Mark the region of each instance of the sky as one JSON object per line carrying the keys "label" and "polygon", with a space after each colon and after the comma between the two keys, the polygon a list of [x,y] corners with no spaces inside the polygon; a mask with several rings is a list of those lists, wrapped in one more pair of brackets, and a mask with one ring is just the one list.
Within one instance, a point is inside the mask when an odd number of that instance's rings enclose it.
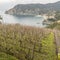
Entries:
{"label": "sky", "polygon": [[53,3],[59,1],[60,1],[60,0],[0,0],[0,11],[2,11],[3,12],[12,8],[16,5],[19,4],[25,4],[38,3],[44,4],[49,3]]}
{"label": "sky", "polygon": [[43,3],[41,4],[51,3],[55,2],[60,1],[60,0],[0,0],[0,3],[6,3],[10,2],[23,4],[30,3]]}

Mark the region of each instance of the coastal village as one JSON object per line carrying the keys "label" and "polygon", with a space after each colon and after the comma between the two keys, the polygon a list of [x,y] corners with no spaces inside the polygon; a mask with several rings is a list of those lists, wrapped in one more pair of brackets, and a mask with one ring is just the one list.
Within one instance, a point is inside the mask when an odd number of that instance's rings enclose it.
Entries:
{"label": "coastal village", "polygon": [[56,22],[56,23],[60,23],[60,22],[59,18],[57,21],[56,16],[56,12],[52,13],[54,14],[44,14],[42,15],[44,19],[43,24],[46,25],[44,24],[48,25],[52,24]]}

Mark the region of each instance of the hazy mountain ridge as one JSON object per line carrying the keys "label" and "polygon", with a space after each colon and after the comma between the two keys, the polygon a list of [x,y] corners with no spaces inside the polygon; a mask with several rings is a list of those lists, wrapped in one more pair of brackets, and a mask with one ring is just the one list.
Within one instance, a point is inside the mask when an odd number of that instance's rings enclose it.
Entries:
{"label": "hazy mountain ridge", "polygon": [[10,14],[15,14],[20,15],[18,14],[31,15],[35,15],[47,13],[50,11],[52,12],[53,11],[60,11],[60,0],[59,2],[46,4],[19,4],[17,5],[13,8],[5,12],[5,13]]}

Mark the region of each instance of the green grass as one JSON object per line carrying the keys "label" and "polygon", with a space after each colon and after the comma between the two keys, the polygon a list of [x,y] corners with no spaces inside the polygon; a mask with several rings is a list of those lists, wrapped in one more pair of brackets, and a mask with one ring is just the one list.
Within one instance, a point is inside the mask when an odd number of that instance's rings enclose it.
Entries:
{"label": "green grass", "polygon": [[60,60],[60,54],[58,54],[58,60]]}
{"label": "green grass", "polygon": [[53,44],[54,40],[54,34],[51,32],[49,35],[44,38],[43,37],[42,44],[42,48],[41,52],[45,54],[45,56],[43,54],[42,57],[44,57],[42,60],[46,59],[47,60],[56,60],[56,54],[55,49],[56,51],[55,47],[57,47]]}
{"label": "green grass", "polygon": [[0,53],[0,60],[19,60],[17,58],[8,54],[1,52]]}

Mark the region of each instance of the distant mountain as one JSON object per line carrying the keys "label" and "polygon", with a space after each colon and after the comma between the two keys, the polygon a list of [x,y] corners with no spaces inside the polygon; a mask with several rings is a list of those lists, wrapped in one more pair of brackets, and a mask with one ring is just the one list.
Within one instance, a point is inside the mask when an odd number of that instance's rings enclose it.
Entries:
{"label": "distant mountain", "polygon": [[60,0],[59,2],[46,4],[19,4],[17,5],[13,8],[5,12],[5,13],[10,14],[22,15],[20,14],[28,15],[35,15],[42,14],[55,11],[60,11]]}

